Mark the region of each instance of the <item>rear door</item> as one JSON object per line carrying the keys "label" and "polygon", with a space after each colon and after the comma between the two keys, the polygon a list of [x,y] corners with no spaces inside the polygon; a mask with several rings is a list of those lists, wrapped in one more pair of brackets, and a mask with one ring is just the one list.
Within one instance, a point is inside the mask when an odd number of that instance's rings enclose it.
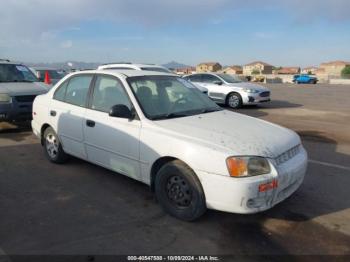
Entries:
{"label": "rear door", "polygon": [[59,137],[65,152],[81,158],[86,159],[86,154],[83,136],[83,122],[85,117],[87,101],[90,86],[93,76],[92,74],[82,74],[73,76],[64,82],[56,91],[52,100],[51,100],[49,112],[50,122],[56,131]]}

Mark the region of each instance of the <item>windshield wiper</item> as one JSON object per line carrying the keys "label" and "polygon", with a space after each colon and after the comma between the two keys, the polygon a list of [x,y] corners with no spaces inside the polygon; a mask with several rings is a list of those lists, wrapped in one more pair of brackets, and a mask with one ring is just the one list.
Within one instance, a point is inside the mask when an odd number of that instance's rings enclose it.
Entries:
{"label": "windshield wiper", "polygon": [[156,116],[152,117],[152,120],[169,119],[172,118],[183,117],[190,116],[187,114],[182,113],[178,113],[172,112],[174,113],[170,113]]}
{"label": "windshield wiper", "polygon": [[220,108],[205,108],[207,109],[203,109],[202,108],[201,113],[207,113],[219,111],[220,111],[224,110]]}

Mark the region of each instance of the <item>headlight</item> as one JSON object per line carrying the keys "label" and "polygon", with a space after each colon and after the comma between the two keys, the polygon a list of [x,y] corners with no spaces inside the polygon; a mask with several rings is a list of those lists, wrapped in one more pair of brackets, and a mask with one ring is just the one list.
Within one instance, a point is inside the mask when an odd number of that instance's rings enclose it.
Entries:
{"label": "headlight", "polygon": [[244,91],[248,93],[257,93],[260,91],[255,89],[249,88],[243,88],[243,92]]}
{"label": "headlight", "polygon": [[11,98],[8,94],[0,94],[0,103],[10,103],[12,99]]}
{"label": "headlight", "polygon": [[231,177],[246,177],[267,174],[271,172],[270,165],[267,159],[260,157],[252,156],[254,157],[231,157],[227,158],[226,162],[229,173]]}

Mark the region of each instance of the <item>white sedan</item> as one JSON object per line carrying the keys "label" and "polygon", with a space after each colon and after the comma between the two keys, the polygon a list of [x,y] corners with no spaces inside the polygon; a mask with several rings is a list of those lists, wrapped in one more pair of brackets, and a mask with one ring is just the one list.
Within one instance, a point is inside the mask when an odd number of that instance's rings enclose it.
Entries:
{"label": "white sedan", "polygon": [[47,158],[54,163],[63,163],[71,155],[99,165],[147,184],[151,187],[164,210],[175,217],[189,221],[200,217],[207,208],[237,213],[254,213],[268,209],[290,196],[301,185],[306,171],[307,155],[297,134],[290,130],[261,120],[224,110],[195,88],[189,88],[191,83],[172,74],[131,70],[122,71],[108,70],[93,70],[70,74],[57,83],[47,94],[38,96],[34,102],[32,127],[35,134],[40,138]]}

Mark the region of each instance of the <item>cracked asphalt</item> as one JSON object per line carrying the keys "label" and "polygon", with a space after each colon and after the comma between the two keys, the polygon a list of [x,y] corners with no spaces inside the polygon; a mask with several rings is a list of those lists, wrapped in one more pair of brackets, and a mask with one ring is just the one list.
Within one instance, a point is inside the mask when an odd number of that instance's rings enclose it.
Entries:
{"label": "cracked asphalt", "polygon": [[350,199],[349,194],[350,174],[350,107],[348,100],[350,93],[350,86],[306,85],[275,85],[270,85],[273,102],[257,107],[242,108],[237,112],[264,119],[296,130],[301,136],[310,158],[307,175],[301,188],[291,197],[270,210],[259,214],[247,215],[232,214],[209,210],[200,220],[190,223],[180,221],[169,216],[163,212],[146,185],[75,158],[64,165],[55,165],[48,162],[45,158],[39,143],[28,128],[14,128],[2,123],[0,134],[0,253],[12,255],[35,254],[47,255],[58,254],[88,255],[93,254],[203,254],[222,255],[226,254],[243,255],[286,255],[350,255]]}

